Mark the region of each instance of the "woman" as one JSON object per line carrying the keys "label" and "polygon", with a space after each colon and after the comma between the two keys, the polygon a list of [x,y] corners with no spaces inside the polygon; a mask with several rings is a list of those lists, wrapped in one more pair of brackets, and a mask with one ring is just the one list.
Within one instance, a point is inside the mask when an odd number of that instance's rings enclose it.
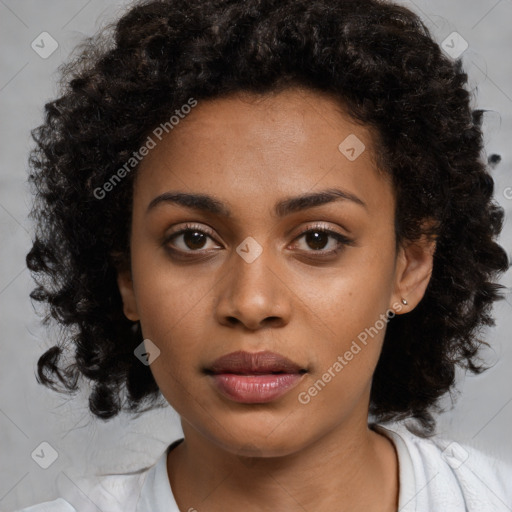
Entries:
{"label": "woman", "polygon": [[[85,478],[75,486],[79,491],[26,511],[190,511],[260,510],[313,511],[454,511],[511,510],[512,469],[475,450],[433,437],[438,400],[452,388],[457,365],[478,372],[479,328],[492,324],[491,304],[500,297],[495,277],[509,267],[505,251],[494,241],[502,226],[503,212],[492,200],[493,182],[482,160],[481,112],[471,110],[462,64],[445,56],[418,18],[406,8],[375,0],[249,0],[163,1],[137,3],[114,25],[111,37],[91,39],[65,71],[63,96],[46,106],[46,122],[33,133],[37,144],[31,159],[38,235],[26,260],[38,283],[32,298],[49,304],[49,315],[69,329],[69,338],[45,353],[37,364],[41,383],[74,391],[81,375],[93,382],[90,411],[107,421],[121,410],[142,411],[165,400],[180,414],[184,437],[171,445],[153,466],[134,473]],[[74,350],[71,366],[58,360],[66,344]]]}

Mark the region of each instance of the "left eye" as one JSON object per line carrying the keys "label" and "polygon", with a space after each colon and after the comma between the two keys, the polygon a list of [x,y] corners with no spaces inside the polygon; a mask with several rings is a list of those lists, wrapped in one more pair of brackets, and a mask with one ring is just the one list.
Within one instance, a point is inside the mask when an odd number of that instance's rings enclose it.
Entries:
{"label": "left eye", "polygon": [[335,253],[342,246],[351,244],[350,240],[342,234],[329,230],[317,228],[313,229],[310,229],[302,233],[296,240],[300,240],[303,239],[304,244],[297,244],[303,246],[298,248],[307,252]]}

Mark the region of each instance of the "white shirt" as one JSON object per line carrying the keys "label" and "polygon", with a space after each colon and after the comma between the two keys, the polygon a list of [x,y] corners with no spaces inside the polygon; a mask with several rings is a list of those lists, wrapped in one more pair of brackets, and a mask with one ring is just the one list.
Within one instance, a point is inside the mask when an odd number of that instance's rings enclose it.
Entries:
{"label": "white shirt", "polygon": [[[391,439],[397,450],[399,466],[399,512],[512,512],[512,466],[482,453],[474,448],[437,437],[426,439],[416,436],[399,423],[390,426],[374,425],[374,429]],[[58,485],[62,498],[23,509],[18,512],[180,512],[170,486],[167,470],[167,453],[183,440],[179,439],[170,445],[152,466],[136,472],[78,479],[66,486]],[[200,503],[195,506],[200,511]]]}

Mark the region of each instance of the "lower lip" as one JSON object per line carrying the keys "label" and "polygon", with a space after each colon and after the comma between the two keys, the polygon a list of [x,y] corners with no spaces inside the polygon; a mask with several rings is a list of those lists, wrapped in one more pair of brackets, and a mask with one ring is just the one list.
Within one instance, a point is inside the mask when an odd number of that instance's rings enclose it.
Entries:
{"label": "lower lip", "polygon": [[248,403],[266,403],[278,399],[297,385],[302,378],[304,374],[273,374],[251,375],[225,374],[215,374],[211,376],[216,389],[225,397],[235,402]]}

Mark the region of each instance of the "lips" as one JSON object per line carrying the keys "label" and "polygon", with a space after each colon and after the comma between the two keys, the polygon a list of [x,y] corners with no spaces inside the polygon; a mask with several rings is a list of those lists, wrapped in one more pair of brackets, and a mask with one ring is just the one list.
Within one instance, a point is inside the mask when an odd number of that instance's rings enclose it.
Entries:
{"label": "lips", "polygon": [[251,353],[243,351],[238,351],[223,356],[218,359],[209,367],[207,371],[214,374],[227,373],[245,375],[280,373],[288,373],[290,374],[303,372],[307,371],[287,358],[276,353],[265,351],[263,352]]}
{"label": "lips", "polygon": [[273,401],[287,393],[300,382],[307,370],[287,358],[276,353],[266,351],[254,353],[239,351],[225,355],[218,359],[204,371],[210,376],[214,388],[224,397],[236,402],[247,403],[263,403]]}

